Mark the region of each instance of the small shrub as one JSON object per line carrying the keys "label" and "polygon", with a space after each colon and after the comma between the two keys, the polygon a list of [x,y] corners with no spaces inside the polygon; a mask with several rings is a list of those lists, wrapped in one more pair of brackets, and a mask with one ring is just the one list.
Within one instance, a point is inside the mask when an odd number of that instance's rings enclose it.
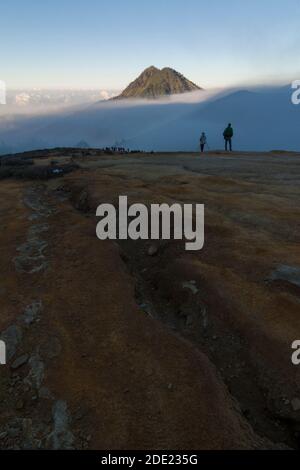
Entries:
{"label": "small shrub", "polygon": [[7,158],[2,158],[0,161],[1,166],[3,166],[16,167],[33,165],[34,163],[35,162],[31,159],[27,158],[28,159],[20,158],[9,157]]}

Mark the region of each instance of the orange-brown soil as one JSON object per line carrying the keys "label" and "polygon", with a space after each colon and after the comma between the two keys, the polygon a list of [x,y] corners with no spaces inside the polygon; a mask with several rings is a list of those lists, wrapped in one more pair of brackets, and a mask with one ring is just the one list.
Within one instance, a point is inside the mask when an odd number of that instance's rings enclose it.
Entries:
{"label": "orange-brown soil", "polygon": [[[8,364],[0,367],[0,448],[179,449],[245,449],[299,446],[300,416],[300,368],[291,363],[291,343],[300,337],[300,314],[299,183],[300,155],[276,154],[210,155],[205,157],[183,154],[120,156],[97,155],[97,152],[57,150],[44,157],[43,164],[48,164],[47,158],[75,159],[81,168],[67,176],[42,182],[8,179],[0,182],[1,240],[1,306],[0,331],[8,346]],[[205,247],[199,252],[186,252],[183,242],[99,241],[96,236],[96,207],[103,202],[118,203],[118,195],[127,195],[129,202],[205,203]]]}

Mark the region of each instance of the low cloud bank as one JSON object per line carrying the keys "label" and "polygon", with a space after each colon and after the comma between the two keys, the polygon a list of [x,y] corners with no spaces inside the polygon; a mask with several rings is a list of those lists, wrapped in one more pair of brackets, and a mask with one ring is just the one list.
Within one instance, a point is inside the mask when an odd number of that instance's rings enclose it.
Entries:
{"label": "low cloud bank", "polygon": [[148,151],[196,151],[201,130],[206,132],[209,146],[213,149],[223,148],[222,132],[228,121],[232,123],[235,131],[234,148],[238,150],[270,150],[275,149],[300,150],[300,108],[291,103],[291,87],[265,87],[261,89],[199,91],[181,95],[176,95],[158,100],[118,100],[101,101],[76,108],[68,108],[60,112],[36,116],[8,119],[0,125],[0,147],[10,148],[14,151],[61,146],[75,146],[79,141],[84,141],[91,147],[101,147],[117,145],[133,149],[137,148]]}

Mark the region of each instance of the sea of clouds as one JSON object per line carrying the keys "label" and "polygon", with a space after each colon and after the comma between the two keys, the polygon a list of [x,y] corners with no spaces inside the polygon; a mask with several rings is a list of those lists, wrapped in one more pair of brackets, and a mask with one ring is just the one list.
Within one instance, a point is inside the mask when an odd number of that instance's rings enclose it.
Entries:
{"label": "sea of clouds", "polygon": [[23,92],[8,96],[8,104],[1,107],[0,134],[0,153],[6,153],[34,149],[62,146],[74,146],[83,141],[91,147],[121,146],[148,151],[194,151],[198,149],[199,136],[202,131],[207,133],[209,147],[214,150],[223,148],[223,130],[230,121],[235,131],[234,146],[236,150],[266,151],[273,150],[300,150],[300,107],[293,104],[291,98],[291,85],[256,88],[198,91],[156,100],[109,100],[117,93],[113,91],[46,91],[34,90],[30,92]]}

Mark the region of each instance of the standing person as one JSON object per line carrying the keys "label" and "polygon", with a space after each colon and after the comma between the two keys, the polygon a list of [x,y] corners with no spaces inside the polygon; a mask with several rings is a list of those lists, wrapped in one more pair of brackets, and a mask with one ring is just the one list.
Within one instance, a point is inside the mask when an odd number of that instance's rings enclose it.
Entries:
{"label": "standing person", "polygon": [[231,152],[232,150],[232,146],[233,130],[231,123],[229,123],[227,127],[224,131],[223,134],[225,142],[225,151],[227,151],[228,149],[228,143],[229,145],[229,149]]}
{"label": "standing person", "polygon": [[207,143],[207,139],[205,134],[203,131],[200,138],[200,145],[201,153],[205,152],[204,151],[204,148]]}

